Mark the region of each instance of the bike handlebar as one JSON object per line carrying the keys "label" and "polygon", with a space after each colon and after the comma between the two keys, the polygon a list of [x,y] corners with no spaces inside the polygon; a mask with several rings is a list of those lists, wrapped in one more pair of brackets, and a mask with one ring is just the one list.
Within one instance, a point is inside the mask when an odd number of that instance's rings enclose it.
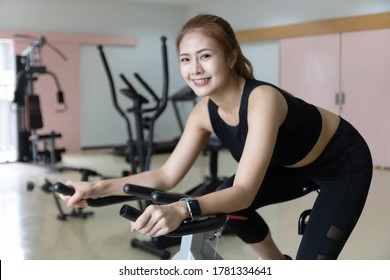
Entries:
{"label": "bike handlebar", "polygon": [[[96,207],[101,207],[119,203],[121,203],[132,200],[136,200],[139,199],[132,196],[106,196],[108,197],[103,197],[95,199],[88,199],[86,200],[89,206]],[[58,182],[49,187],[51,191],[63,194],[64,195],[72,195],[76,192],[75,191],[74,189],[66,185],[59,182]]]}
{"label": "bike handlebar", "polygon": [[[157,204],[168,204],[177,201],[186,196],[185,194],[160,191],[155,189],[137,185],[129,184],[124,185],[124,192],[131,195],[129,196],[110,196],[93,199],[88,199],[86,200],[89,206],[96,207],[100,207],[114,204],[132,200],[148,199]],[[227,223],[228,216],[224,214],[220,214],[213,216],[204,218],[197,221],[183,223],[176,229],[165,235],[169,237],[178,237],[205,232],[214,231],[222,228]],[[120,216],[134,222],[144,212],[127,204],[124,204],[120,210]],[[74,189],[62,183],[57,182],[50,187],[49,189],[54,192],[60,193],[64,195],[72,195],[76,192]]]}
{"label": "bike handlebar", "polygon": [[[220,214],[213,217],[209,217],[205,219],[187,223],[183,223],[176,229],[171,232],[166,234],[165,236],[172,237],[181,237],[187,235],[195,234],[205,232],[221,229],[225,225],[227,220],[227,216],[223,214]],[[120,212],[120,216],[121,216],[131,221],[135,222],[143,212],[129,205],[126,204],[121,207]]]}
{"label": "bike handlebar", "polygon": [[[165,235],[171,237],[177,237],[216,230],[220,229],[226,224],[228,217],[224,214],[220,214],[210,217],[203,217],[205,218],[200,220],[181,224],[178,228],[171,232]],[[180,193],[176,193],[160,191],[155,189],[137,185],[130,184],[126,184],[123,189],[125,193],[139,197],[143,199],[148,199],[152,201],[157,204],[166,204],[175,202],[179,200],[184,197],[187,197],[187,195]],[[129,205],[125,204],[120,210],[120,216],[132,221],[134,221],[144,212]]]}

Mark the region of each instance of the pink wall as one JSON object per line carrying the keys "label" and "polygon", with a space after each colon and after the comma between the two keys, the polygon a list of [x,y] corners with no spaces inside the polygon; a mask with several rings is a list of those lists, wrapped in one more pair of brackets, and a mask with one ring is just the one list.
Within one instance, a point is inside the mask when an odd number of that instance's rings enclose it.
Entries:
{"label": "pink wall", "polygon": [[64,94],[67,110],[61,114],[56,111],[63,108],[57,103],[56,88],[54,81],[50,75],[39,75],[38,80],[34,84],[34,93],[40,95],[41,108],[44,128],[37,133],[46,133],[53,130],[62,134],[62,137],[55,142],[58,148],[65,147],[67,152],[75,152],[80,151],[80,66],[80,47],[84,44],[99,45],[97,44],[111,45],[134,46],[137,44],[137,39],[133,37],[126,37],[99,35],[66,34],[62,33],[41,33],[19,32],[12,32],[0,31],[0,38],[14,38],[15,46],[15,53],[19,54],[28,47],[31,40],[22,38],[15,37],[15,34],[26,34],[36,37],[45,36],[46,40],[57,47],[66,56],[67,60],[65,61],[47,45],[43,47],[42,59],[42,65],[46,66],[48,71],[52,72],[57,76]]}
{"label": "pink wall", "polygon": [[381,166],[390,166],[390,127],[389,123],[390,115],[390,29],[382,29],[378,30],[344,33],[342,37],[342,88],[346,95],[346,104],[344,107],[342,115],[346,118],[353,121],[366,139],[372,151],[373,155],[374,163]]}
{"label": "pink wall", "polygon": [[[280,47],[281,51],[280,84],[292,93],[308,101],[339,114],[353,124],[365,138],[370,147],[375,165],[384,166],[390,166],[390,127],[388,121],[390,117],[389,105],[390,101],[390,29],[375,30],[316,36],[286,39],[281,40]],[[341,109],[335,105],[335,92],[344,92],[346,99]]]}

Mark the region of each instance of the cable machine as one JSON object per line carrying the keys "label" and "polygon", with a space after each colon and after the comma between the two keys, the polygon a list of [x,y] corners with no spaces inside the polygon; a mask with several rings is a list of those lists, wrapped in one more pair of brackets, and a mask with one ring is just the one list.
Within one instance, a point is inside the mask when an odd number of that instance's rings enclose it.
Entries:
{"label": "cable machine", "polygon": [[[57,77],[54,73],[50,71],[42,63],[42,48],[46,45],[52,49],[66,62],[66,57],[54,46],[45,40],[47,39],[42,36],[37,38],[27,35],[17,35],[14,37],[19,37],[33,39],[29,46],[21,54],[16,56],[17,72],[17,78],[15,94],[13,102],[17,105],[18,146],[18,161],[25,162],[43,163],[52,165],[61,160],[61,154],[66,151],[64,148],[58,149],[55,144],[55,139],[62,137],[61,133],[53,131],[47,134],[39,134],[37,130],[43,128],[43,122],[40,104],[40,96],[34,92],[34,83],[40,75],[48,75],[52,77],[57,89],[57,103],[62,106],[56,112],[63,112],[67,109],[64,100],[64,95]],[[39,146],[43,146],[42,150]]]}

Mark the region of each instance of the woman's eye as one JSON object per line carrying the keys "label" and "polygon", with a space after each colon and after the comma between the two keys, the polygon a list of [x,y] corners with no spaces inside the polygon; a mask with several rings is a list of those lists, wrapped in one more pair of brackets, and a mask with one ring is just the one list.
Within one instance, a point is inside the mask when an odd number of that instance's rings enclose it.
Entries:
{"label": "woman's eye", "polygon": [[189,59],[187,58],[182,58],[181,57],[180,62],[185,63],[189,61]]}
{"label": "woman's eye", "polygon": [[201,57],[201,59],[205,60],[203,59],[207,59],[211,56],[208,54],[203,54]]}

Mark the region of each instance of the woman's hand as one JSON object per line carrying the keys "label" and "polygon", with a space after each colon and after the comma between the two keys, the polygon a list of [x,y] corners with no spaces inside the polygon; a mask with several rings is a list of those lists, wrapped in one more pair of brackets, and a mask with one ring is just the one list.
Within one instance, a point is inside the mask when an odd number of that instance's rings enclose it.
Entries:
{"label": "woman's hand", "polygon": [[147,207],[143,213],[135,222],[131,224],[131,231],[139,231],[143,234],[154,237],[164,235],[176,229],[184,220],[187,216],[187,209],[186,202],[182,201],[179,201],[174,203],[162,205],[151,205]]}
{"label": "woman's hand", "polygon": [[95,198],[93,195],[93,190],[90,182],[74,181],[67,181],[65,184],[70,187],[75,189],[75,193],[71,196],[67,195],[59,194],[59,196],[63,201],[67,202],[67,206],[73,208],[82,208],[87,206],[87,202],[86,199],[91,198]]}

